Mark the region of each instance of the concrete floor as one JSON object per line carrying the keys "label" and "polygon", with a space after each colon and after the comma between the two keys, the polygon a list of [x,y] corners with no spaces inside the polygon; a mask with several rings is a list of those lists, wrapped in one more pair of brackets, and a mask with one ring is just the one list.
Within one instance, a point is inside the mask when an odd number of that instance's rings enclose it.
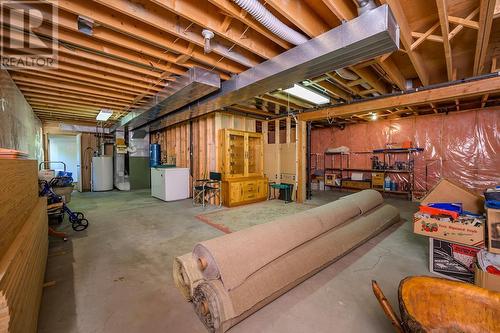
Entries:
{"label": "concrete floor", "polygon": [[[39,332],[61,333],[76,332],[107,332],[207,332],[189,305],[175,288],[171,275],[173,257],[190,251],[196,242],[222,235],[221,231],[200,221],[196,216],[208,212],[192,206],[190,200],[168,203],[150,197],[149,191],[118,192],[74,194],[70,207],[75,210],[84,212],[90,223],[89,230],[74,234],[66,222],[63,228],[72,234],[68,242],[52,239],[50,245],[46,281],[56,281],[55,285],[44,289],[39,321]],[[392,328],[372,294],[370,281],[376,279],[393,305],[397,307],[397,288],[400,280],[409,275],[428,275],[427,262],[427,239],[411,233],[411,216],[417,209],[417,204],[389,197],[386,201],[400,208],[402,217],[406,221],[392,227],[254,314],[230,330],[231,333],[256,332],[391,332]],[[328,202],[348,193],[318,192],[310,202],[311,207]],[[263,215],[267,202],[251,205]]]}

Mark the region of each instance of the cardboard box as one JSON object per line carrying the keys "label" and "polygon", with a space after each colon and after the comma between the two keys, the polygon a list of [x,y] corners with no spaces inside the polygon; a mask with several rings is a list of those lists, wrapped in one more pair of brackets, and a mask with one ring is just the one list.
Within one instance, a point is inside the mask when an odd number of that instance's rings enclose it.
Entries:
{"label": "cardboard box", "polygon": [[487,215],[488,235],[488,251],[494,253],[500,254],[500,209],[487,208],[487,212],[486,217]]}
{"label": "cardboard box", "polygon": [[500,276],[498,275],[491,274],[480,269],[476,263],[475,268],[475,284],[480,287],[494,291],[500,292]]}
{"label": "cardboard box", "polygon": [[370,189],[371,187],[371,181],[364,181],[346,180],[342,180],[342,187],[348,188],[359,189]]}
{"label": "cardboard box", "polygon": [[474,283],[475,266],[476,266],[477,259],[476,255],[480,250],[479,248],[471,247],[436,239],[429,238],[429,268],[430,272],[449,279],[472,283]]}
{"label": "cardboard box", "polygon": [[377,173],[373,172],[372,175],[371,182],[372,180],[372,188],[377,189],[383,189],[384,183],[384,173]]}
{"label": "cardboard box", "polygon": [[461,223],[446,222],[433,218],[421,218],[419,213],[415,213],[413,219],[413,229],[414,233],[439,239],[459,243],[465,245],[477,247],[484,247],[485,243],[485,229],[484,224],[478,226],[461,224]]}
{"label": "cardboard box", "polygon": [[327,173],[326,172],[324,181],[325,185],[332,186],[337,186],[336,181],[336,180],[339,176],[336,174],[331,173]]}
{"label": "cardboard box", "polygon": [[458,184],[454,183],[447,179],[443,179],[422,199],[421,204],[435,203],[440,202],[451,202],[453,203],[458,202],[462,203],[463,209],[472,213],[479,214],[484,214],[484,198]]}

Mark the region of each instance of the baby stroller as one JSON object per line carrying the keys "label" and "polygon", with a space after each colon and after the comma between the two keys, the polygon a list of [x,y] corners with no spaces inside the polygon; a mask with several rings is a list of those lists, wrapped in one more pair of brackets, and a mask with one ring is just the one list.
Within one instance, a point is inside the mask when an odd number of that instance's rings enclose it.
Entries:
{"label": "baby stroller", "polygon": [[65,212],[68,216],[69,220],[72,225],[73,230],[77,231],[81,231],[85,230],[88,226],[89,223],[82,212],[74,212],[67,206],[62,197],[57,194],[53,191],[52,187],[58,184],[72,182],[72,178],[63,176],[61,177],[55,177],[49,181],[45,180],[39,180],[41,190],[40,192],[40,196],[46,196],[48,201],[48,207],[54,207],[56,210],[51,210],[50,215],[58,215],[60,222],[62,222]]}

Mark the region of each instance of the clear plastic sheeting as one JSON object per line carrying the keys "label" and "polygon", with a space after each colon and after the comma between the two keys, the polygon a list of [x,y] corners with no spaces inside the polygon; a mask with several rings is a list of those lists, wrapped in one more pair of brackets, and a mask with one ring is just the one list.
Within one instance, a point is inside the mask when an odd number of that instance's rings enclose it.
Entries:
{"label": "clear plastic sheeting", "polygon": [[[371,169],[371,150],[385,148],[387,143],[401,143],[405,141],[412,141],[414,147],[422,147],[424,151],[415,155],[415,193],[422,195],[431,189],[442,178],[447,178],[463,185],[479,193],[483,192],[486,188],[495,186],[500,183],[499,171],[500,159],[496,152],[500,150],[500,134],[499,130],[500,108],[491,108],[468,111],[415,117],[393,120],[385,120],[348,126],[344,129],[336,128],[313,129],[311,136],[311,148],[312,158],[317,160],[317,165],[312,164],[315,169],[324,169],[323,153],[330,147],[345,146],[351,149],[350,168]],[[341,159],[337,158],[334,167],[338,167]],[[331,161],[327,159],[327,167],[331,167]]]}

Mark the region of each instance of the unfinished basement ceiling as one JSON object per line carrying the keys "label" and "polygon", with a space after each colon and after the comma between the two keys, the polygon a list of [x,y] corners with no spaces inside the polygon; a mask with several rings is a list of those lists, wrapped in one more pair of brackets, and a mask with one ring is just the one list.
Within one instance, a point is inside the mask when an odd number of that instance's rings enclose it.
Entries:
{"label": "unfinished basement ceiling", "polygon": [[[175,80],[191,68],[200,67],[218,74],[223,81],[292,48],[293,44],[277,36],[231,0],[91,0],[51,0],[29,4],[33,8],[45,11],[44,2],[58,6],[58,36],[59,68],[55,69],[9,71],[12,77],[23,93],[37,115],[44,121],[69,121],[95,124],[95,117],[101,108],[111,108],[115,113],[106,126],[110,126],[132,110],[148,104],[151,98],[165,87],[166,82]],[[329,97],[332,104],[342,104],[416,87],[452,81],[498,71],[497,59],[500,51],[500,1],[492,0],[400,0],[380,0],[377,5],[388,3],[401,29],[401,50],[346,68],[347,72],[327,72],[304,82],[306,86]],[[260,2],[284,24],[309,40],[358,16],[356,1],[350,0],[287,1],[283,0],[269,0]],[[316,106],[276,89],[229,107],[227,110],[262,116],[286,114],[289,110],[302,110]],[[428,104],[401,110],[388,110],[389,114],[404,116],[460,110],[479,105],[483,107],[497,103],[495,96],[478,96],[475,101],[455,100],[438,105]],[[78,15],[93,23],[89,35],[78,30]],[[205,53],[202,32],[205,28],[215,33],[210,42],[211,52]],[[43,25],[32,30],[39,36],[47,36],[54,22],[46,21]],[[370,115],[362,114],[337,121],[366,121]],[[18,29],[23,25],[2,25],[2,32],[12,28]],[[21,38],[23,31],[16,30],[18,35],[11,33],[11,38]]]}

